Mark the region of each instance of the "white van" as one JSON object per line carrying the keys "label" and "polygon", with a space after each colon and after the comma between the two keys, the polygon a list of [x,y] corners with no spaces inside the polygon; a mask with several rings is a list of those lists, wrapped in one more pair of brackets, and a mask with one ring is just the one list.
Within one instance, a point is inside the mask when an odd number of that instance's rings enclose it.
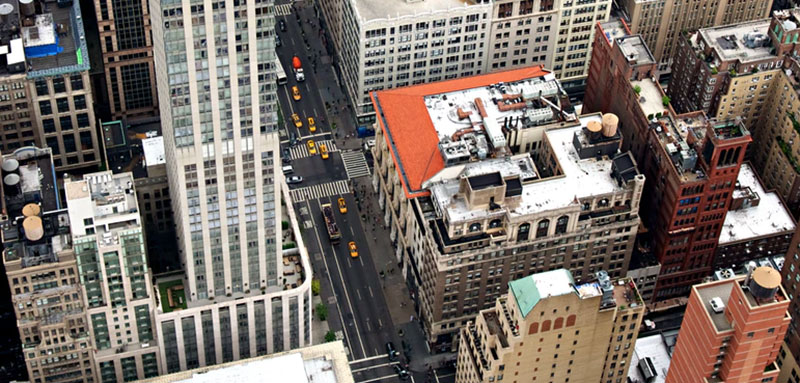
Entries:
{"label": "white van", "polygon": [[294,172],[293,167],[290,165],[286,165],[288,166],[283,166],[282,169],[284,175],[291,174]]}

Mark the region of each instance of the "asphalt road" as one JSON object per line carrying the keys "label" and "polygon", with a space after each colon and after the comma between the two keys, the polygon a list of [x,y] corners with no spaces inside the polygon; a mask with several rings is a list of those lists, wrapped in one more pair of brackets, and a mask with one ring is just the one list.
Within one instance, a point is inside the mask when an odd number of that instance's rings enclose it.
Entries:
{"label": "asphalt road", "polygon": [[[333,139],[323,96],[330,95],[328,88],[338,87],[336,77],[329,68],[315,72],[313,68],[314,61],[321,70],[321,59],[315,56],[323,49],[317,36],[319,31],[306,21],[313,15],[313,9],[299,7],[304,23],[298,24],[294,7],[288,15],[285,2],[278,2],[276,10],[276,32],[283,42],[277,53],[283,67],[287,71],[288,83],[278,87],[278,98],[284,119],[282,148],[290,147],[287,138],[294,134],[302,142],[291,151],[293,175],[303,176],[303,183],[290,185],[291,190],[301,190],[294,205],[301,222],[302,235],[310,256],[315,277],[321,280],[322,288],[321,297],[328,306],[328,320],[330,327],[343,340],[348,351],[355,380],[360,383],[400,381],[392,366],[404,360],[390,361],[386,352],[386,343],[392,341],[398,351],[403,352],[402,342],[392,321],[383,293],[382,279],[377,272],[368,245],[373,235],[367,236],[340,151],[330,151],[330,158],[323,160],[319,154],[310,155],[304,147],[310,138],[316,142]],[[331,203],[342,237],[338,245],[330,242],[320,207],[324,203]],[[301,59],[306,76],[306,81],[297,82],[291,70],[292,58],[295,54]],[[337,210],[338,197],[344,197],[349,211],[343,215]],[[306,117],[315,117],[317,130],[314,134],[308,130]],[[356,243],[359,255],[355,258],[350,256],[347,244],[351,241]],[[291,86],[299,86],[302,100],[294,101],[291,96]],[[296,112],[303,122],[303,128],[297,129],[290,118]],[[338,129],[341,135],[352,133],[351,128],[343,126]],[[302,27],[312,48],[308,50],[301,34]],[[425,382],[416,373],[408,381]],[[287,31],[280,32],[279,21],[284,20]]]}

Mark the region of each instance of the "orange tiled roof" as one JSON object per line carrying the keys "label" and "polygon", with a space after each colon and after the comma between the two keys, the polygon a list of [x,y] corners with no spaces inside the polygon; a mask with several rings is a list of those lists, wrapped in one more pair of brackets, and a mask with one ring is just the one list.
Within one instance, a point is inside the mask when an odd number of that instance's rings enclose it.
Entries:
{"label": "orange tiled roof", "polygon": [[511,82],[543,76],[550,73],[540,65],[535,66],[462,78],[374,92],[371,95],[378,123],[382,130],[397,168],[406,196],[412,198],[430,194],[422,188],[422,183],[432,177],[444,168],[444,162],[438,149],[439,139],[424,102],[425,96],[481,87],[501,82]]}

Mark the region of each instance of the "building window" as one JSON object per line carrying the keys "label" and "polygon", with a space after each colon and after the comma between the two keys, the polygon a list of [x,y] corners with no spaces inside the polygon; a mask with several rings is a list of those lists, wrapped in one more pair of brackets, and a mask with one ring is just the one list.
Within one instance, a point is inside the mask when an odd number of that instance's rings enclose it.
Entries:
{"label": "building window", "polygon": [[569,216],[563,216],[558,218],[555,230],[555,234],[561,234],[566,233],[569,220]]}
{"label": "building window", "polygon": [[476,223],[471,224],[469,227],[469,232],[476,232],[481,230],[481,224],[476,222]]}
{"label": "building window", "polygon": [[530,224],[526,223],[519,225],[517,236],[517,241],[519,242],[527,240],[529,236],[530,226]]}
{"label": "building window", "polygon": [[549,228],[549,221],[548,219],[544,219],[538,223],[536,238],[541,238],[547,236]]}
{"label": "building window", "polygon": [[490,229],[500,227],[502,222],[500,219],[496,219],[491,221],[490,220],[489,227]]}
{"label": "building window", "polygon": [[83,80],[81,76],[82,75],[74,75],[70,77],[71,86],[73,91],[80,90],[84,88],[83,84]]}
{"label": "building window", "polygon": [[43,116],[52,114],[52,108],[51,104],[49,100],[42,100],[44,101],[39,101],[40,114]]}

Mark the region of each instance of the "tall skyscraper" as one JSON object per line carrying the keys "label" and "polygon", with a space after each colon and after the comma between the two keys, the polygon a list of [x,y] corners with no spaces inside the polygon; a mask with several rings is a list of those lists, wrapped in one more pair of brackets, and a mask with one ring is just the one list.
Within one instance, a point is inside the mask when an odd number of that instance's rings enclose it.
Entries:
{"label": "tall skyscraper", "polygon": [[148,270],[143,229],[134,186],[134,179],[132,173],[113,174],[109,171],[85,175],[81,180],[65,181],[65,191],[73,244],[82,286],[87,304],[87,317],[94,343],[94,353],[98,374],[102,382],[125,382],[159,375],[158,346],[154,339],[153,319],[155,306],[153,298],[151,280]]}
{"label": "tall skyscraper", "polygon": [[107,92],[107,99],[112,117],[116,119],[126,118],[130,120],[135,118],[156,116],[158,112],[157,88],[155,81],[150,18],[147,0],[94,0],[95,10],[98,22],[96,26],[99,30]]}
{"label": "tall skyscraper", "polygon": [[55,383],[98,382],[96,372],[90,325],[87,321],[87,306],[80,282],[75,250],[71,239],[69,215],[60,201],[50,149],[24,147],[2,157],[3,196],[0,223],[3,245],[3,263],[6,270],[29,379],[34,383],[50,382]]}
{"label": "tall skyscraper", "polygon": [[457,383],[521,382],[546,382],[619,383],[624,381],[633,352],[633,346],[637,338],[645,307],[632,279],[621,279],[612,283],[607,273],[598,271],[596,280],[581,284],[575,282],[568,270],[558,269],[532,275],[510,282],[507,296],[498,298],[493,308],[482,310],[477,317],[461,330],[456,379]]}
{"label": "tall skyscraper", "polygon": [[788,312],[789,301],[781,285],[781,278],[778,271],[770,267],[758,267],[751,270],[746,277],[711,282],[693,286],[667,376],[666,383],[723,382],[745,382],[749,383],[776,382],[780,369],[775,362],[791,318]]}
{"label": "tall skyscraper", "polygon": [[[280,219],[286,214],[300,236],[292,210],[281,205],[281,190],[287,190],[279,166],[279,138],[275,132],[277,124],[273,0],[194,1],[150,0],[158,92],[170,194],[177,230],[178,244],[185,274],[157,281],[159,305],[156,317],[157,336],[165,369],[168,373],[255,356],[310,344],[310,271],[307,254],[298,239],[299,254],[282,258]],[[287,206],[291,206],[291,198],[284,196]]]}

